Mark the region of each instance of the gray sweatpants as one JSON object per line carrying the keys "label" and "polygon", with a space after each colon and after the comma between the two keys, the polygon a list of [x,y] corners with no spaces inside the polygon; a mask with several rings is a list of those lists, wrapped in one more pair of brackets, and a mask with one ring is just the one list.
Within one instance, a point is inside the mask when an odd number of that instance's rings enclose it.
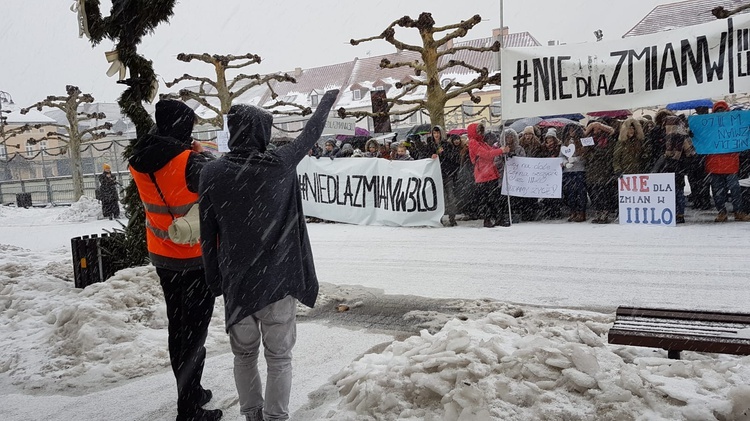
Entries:
{"label": "gray sweatpants", "polygon": [[[290,295],[283,299],[269,305],[234,325],[229,330],[231,348],[234,354],[234,375],[239,397],[241,414],[251,417],[262,412],[265,420],[288,420],[289,403],[292,380],[292,349],[296,341],[296,300]],[[264,347],[264,355],[267,365],[267,376],[264,402],[262,383],[258,370],[257,364],[261,339]]]}

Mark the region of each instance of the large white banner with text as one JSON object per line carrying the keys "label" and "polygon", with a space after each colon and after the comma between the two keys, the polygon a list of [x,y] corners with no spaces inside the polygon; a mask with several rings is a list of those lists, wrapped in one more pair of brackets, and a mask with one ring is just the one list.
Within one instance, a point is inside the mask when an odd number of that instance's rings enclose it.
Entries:
{"label": "large white banner with text", "polygon": [[440,220],[444,212],[444,202],[441,171],[438,159],[428,159],[413,161],[392,161],[376,158],[342,158],[336,159],[305,157],[297,167],[305,215],[333,221],[364,225],[415,226],[441,226]]}
{"label": "large white banner with text", "polygon": [[654,34],[588,43],[543,47],[507,48],[502,51],[503,84],[502,82],[503,119],[560,114],[626,109],[750,92],[750,13],[704,24],[675,29]]}

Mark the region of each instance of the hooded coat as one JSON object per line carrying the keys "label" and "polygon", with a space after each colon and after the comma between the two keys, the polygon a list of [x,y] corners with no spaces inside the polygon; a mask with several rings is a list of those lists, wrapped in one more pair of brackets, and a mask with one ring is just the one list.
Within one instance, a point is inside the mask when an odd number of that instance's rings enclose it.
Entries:
{"label": "hooded coat", "polygon": [[469,140],[469,153],[470,159],[474,167],[474,175],[475,183],[480,183],[497,180],[500,175],[494,163],[494,158],[503,154],[503,150],[493,148],[485,142],[484,137],[477,132],[478,124],[472,123],[467,128]]}
{"label": "hooded coat", "polygon": [[230,138],[228,144],[230,152],[205,167],[200,179],[201,240],[207,283],[215,295],[225,295],[226,329],[273,303],[290,295],[309,307],[314,307],[318,293],[318,284],[305,219],[296,167],[321,135],[328,115],[338,93],[336,89],[326,93],[300,135],[293,141],[272,151],[266,150],[271,137],[272,115],[260,108],[246,105],[233,105],[228,115]]}
{"label": "hooded coat", "polygon": [[[193,110],[184,103],[174,100],[161,100],[155,106],[157,124],[152,132],[144,136],[135,145],[128,165],[133,169],[144,174],[155,173],[166,166],[172,160],[182,153],[191,149],[192,140],[191,136],[196,116]],[[185,179],[188,191],[198,193],[200,174],[205,164],[214,158],[211,154],[192,152],[188,158],[185,170]],[[180,262],[151,254],[151,259],[153,264],[158,267],[171,270],[184,270],[199,269],[203,266],[201,259],[187,260]]]}

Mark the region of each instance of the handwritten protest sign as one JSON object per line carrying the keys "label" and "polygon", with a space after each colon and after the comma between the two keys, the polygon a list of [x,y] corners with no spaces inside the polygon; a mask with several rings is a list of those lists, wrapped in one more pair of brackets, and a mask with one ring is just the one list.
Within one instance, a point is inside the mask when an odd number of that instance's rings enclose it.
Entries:
{"label": "handwritten protest sign", "polygon": [[750,111],[733,111],[726,112],[692,116],[688,119],[690,128],[694,135],[693,142],[697,153],[704,154],[732,153],[750,149]]}
{"label": "handwritten protest sign", "polygon": [[676,222],[675,213],[675,178],[674,173],[660,173],[658,174],[632,174],[624,175],[618,179],[619,197],[619,224],[624,225],[640,225],[675,226]]}
{"label": "handwritten protest sign", "polygon": [[503,177],[502,194],[520,197],[543,198],[561,198],[562,172],[561,164],[562,158],[537,158],[515,157],[507,160]]}

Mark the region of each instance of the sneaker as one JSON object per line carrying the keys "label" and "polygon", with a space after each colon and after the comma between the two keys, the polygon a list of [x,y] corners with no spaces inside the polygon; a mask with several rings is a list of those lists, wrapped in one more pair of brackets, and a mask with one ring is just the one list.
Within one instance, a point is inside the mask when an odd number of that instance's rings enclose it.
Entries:
{"label": "sneaker", "polygon": [[714,222],[726,222],[728,219],[727,211],[725,210],[721,210],[715,219]]}
{"label": "sneaker", "polygon": [[206,410],[207,409],[198,408],[193,414],[187,415],[178,415],[175,421],[218,421],[222,418],[223,414],[220,409]]}

